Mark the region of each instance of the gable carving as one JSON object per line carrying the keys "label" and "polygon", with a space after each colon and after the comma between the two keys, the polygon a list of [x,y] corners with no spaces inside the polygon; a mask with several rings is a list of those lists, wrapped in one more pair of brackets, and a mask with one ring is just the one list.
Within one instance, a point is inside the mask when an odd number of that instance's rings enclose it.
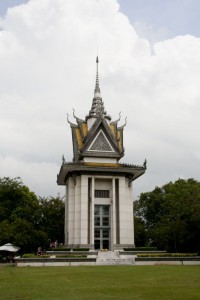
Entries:
{"label": "gable carving", "polygon": [[100,131],[96,138],[89,148],[88,151],[92,151],[105,152],[114,152],[113,148],[112,147],[108,141],[106,137],[102,131]]}

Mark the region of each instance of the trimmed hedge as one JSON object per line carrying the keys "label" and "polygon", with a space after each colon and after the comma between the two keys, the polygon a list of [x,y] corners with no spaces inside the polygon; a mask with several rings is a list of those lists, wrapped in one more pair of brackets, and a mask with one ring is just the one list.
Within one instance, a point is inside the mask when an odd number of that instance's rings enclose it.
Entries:
{"label": "trimmed hedge", "polygon": [[[77,253],[72,253],[68,254],[59,254],[54,256],[57,258],[82,258],[87,257],[87,255],[79,253],[75,254]],[[43,258],[49,258],[52,256],[50,255],[37,255],[33,253],[29,253],[25,254],[21,257],[24,258],[32,258],[36,259]]]}
{"label": "trimmed hedge", "polygon": [[134,248],[123,248],[124,251],[157,251],[157,247],[136,247]]}
{"label": "trimmed hedge", "polygon": [[197,253],[140,253],[142,254],[137,254],[137,257],[193,257],[197,256]]}
{"label": "trimmed hedge", "polygon": [[89,248],[77,248],[73,249],[73,251],[89,251],[91,249]]}
{"label": "trimmed hedge", "polygon": [[60,254],[62,255],[58,254],[60,255],[56,255],[56,258],[87,258],[87,255],[81,254],[68,254],[64,255]]}
{"label": "trimmed hedge", "polygon": [[41,255],[37,255],[34,253],[25,253],[27,254],[23,254],[22,258],[48,258],[51,256],[49,255],[45,255],[47,254]]}
{"label": "trimmed hedge", "polygon": [[50,250],[54,251],[70,251],[73,249],[69,248],[59,247],[60,248],[54,248],[49,250],[52,251]]}
{"label": "trimmed hedge", "polygon": [[51,250],[54,251],[88,251],[91,249],[89,248],[73,248],[75,249],[69,248],[60,247],[58,248],[54,248],[50,250],[51,252]]}
{"label": "trimmed hedge", "polygon": [[24,253],[22,257],[25,258],[34,258],[36,256],[35,253],[26,253],[25,255]]}
{"label": "trimmed hedge", "polygon": [[176,261],[177,263],[177,261],[181,262],[186,261],[194,261],[199,262],[200,260],[198,257],[136,257],[135,260],[137,262],[145,262],[149,261],[160,262],[172,262]]}

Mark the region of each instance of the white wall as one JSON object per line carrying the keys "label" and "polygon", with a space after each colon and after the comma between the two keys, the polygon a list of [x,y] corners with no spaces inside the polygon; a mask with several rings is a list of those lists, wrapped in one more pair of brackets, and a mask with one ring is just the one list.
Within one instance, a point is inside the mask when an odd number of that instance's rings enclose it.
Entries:
{"label": "white wall", "polygon": [[[92,192],[90,206],[90,210],[91,214],[90,219],[90,244],[94,244],[94,205],[110,205],[111,209],[110,223],[111,229],[111,245],[116,244],[116,230],[115,189],[115,178],[119,179],[119,211],[120,233],[120,244],[133,246],[134,242],[133,225],[133,210],[132,189],[129,185],[128,179],[122,176],[118,177],[108,176],[96,176],[82,175],[76,177],[76,184],[74,184],[74,180],[70,177],[68,180],[66,188],[66,200],[65,223],[65,244],[72,245],[87,245],[88,241],[88,178],[92,178]],[[103,190],[110,190],[110,198],[94,198],[94,189]]]}

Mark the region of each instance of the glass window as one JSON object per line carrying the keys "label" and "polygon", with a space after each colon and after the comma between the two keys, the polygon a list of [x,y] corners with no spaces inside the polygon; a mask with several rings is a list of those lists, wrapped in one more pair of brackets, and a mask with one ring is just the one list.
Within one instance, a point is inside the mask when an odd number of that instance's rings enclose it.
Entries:
{"label": "glass window", "polygon": [[109,190],[95,190],[95,198],[109,198],[110,197],[109,194]]}
{"label": "glass window", "polygon": [[109,238],[109,229],[103,229],[103,238]]}
{"label": "glass window", "polygon": [[103,240],[103,249],[109,249],[109,240]]}
{"label": "glass window", "polygon": [[96,238],[100,238],[100,229],[95,229],[94,237]]}
{"label": "glass window", "polygon": [[109,217],[103,217],[102,219],[103,223],[102,221],[102,226],[109,226]]}
{"label": "glass window", "polygon": [[100,226],[100,217],[97,217],[95,216],[94,224],[95,223],[94,225],[96,226]]}
{"label": "glass window", "polygon": [[95,213],[94,218],[94,245],[95,249],[109,249],[110,245],[110,229],[109,225],[110,221],[110,206],[108,205],[101,205],[97,204],[99,205],[95,205],[94,212]]}
{"label": "glass window", "polygon": [[105,215],[109,215],[109,206],[108,205],[104,206],[106,205],[102,206],[102,214]]}
{"label": "glass window", "polygon": [[95,249],[100,249],[100,240],[96,240],[94,241],[95,247]]}
{"label": "glass window", "polygon": [[95,205],[95,209],[94,214],[96,215],[100,215],[100,206],[99,205]]}

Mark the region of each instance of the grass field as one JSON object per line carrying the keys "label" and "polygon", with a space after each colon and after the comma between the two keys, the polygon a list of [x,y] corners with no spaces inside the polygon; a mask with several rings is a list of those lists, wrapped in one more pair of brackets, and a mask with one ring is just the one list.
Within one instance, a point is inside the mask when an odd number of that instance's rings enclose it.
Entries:
{"label": "grass field", "polygon": [[19,268],[7,266],[5,267],[0,267],[0,299],[5,300],[50,300],[77,299],[82,300],[87,299],[114,299],[159,300],[200,300],[200,266],[113,266],[83,267],[29,267]]}

